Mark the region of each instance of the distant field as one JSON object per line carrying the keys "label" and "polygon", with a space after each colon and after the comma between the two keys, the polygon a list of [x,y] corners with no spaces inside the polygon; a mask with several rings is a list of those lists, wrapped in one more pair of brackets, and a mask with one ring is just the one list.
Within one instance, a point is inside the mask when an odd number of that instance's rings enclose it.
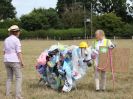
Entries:
{"label": "distant field", "polygon": [[[37,83],[39,78],[37,73],[35,70],[34,66],[36,62],[36,59],[44,49],[49,47],[50,45],[55,44],[59,42],[63,44],[67,44],[69,45],[74,44],[78,45],[80,41],[81,40],[75,41],[55,41],[37,40],[24,40],[23,42],[22,40],[25,67],[23,70],[23,93],[24,99],[133,99],[133,40],[116,40],[116,43],[118,47],[123,47],[132,49],[131,50],[130,61],[129,72],[127,73],[117,73],[116,75],[115,92],[113,92],[112,84],[111,75],[109,72],[107,78],[107,91],[103,92],[95,92],[94,83],[94,71],[91,67],[87,75],[79,82],[78,81],[77,90],[73,90],[72,92],[68,93],[59,93],[55,91],[44,86],[39,86]],[[5,94],[5,88],[6,74],[4,66],[2,62],[2,44],[3,42],[1,40],[0,45],[1,46],[0,49],[1,53],[0,54],[0,99],[6,99]],[[14,91],[13,89],[12,95],[13,96],[8,99],[14,99]],[[91,41],[88,40],[88,43],[91,44]]]}

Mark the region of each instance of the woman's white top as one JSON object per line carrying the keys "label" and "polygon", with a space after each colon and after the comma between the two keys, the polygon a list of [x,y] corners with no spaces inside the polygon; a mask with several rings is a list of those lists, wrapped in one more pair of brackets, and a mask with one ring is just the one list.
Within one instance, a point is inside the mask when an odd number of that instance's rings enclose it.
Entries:
{"label": "woman's white top", "polygon": [[16,36],[12,35],[11,35],[5,39],[4,44],[4,49],[3,49],[5,54],[4,55],[4,62],[20,62],[20,61],[17,54],[21,52],[21,45],[20,41]]}

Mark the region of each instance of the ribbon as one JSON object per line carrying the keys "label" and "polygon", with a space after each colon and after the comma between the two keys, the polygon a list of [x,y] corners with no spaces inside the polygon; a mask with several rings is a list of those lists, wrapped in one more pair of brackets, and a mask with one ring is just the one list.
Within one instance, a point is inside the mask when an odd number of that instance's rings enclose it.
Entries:
{"label": "ribbon", "polygon": [[115,88],[115,79],[114,70],[112,62],[113,61],[112,58],[112,49],[109,49],[110,62],[110,64],[112,75],[113,87],[114,90]]}

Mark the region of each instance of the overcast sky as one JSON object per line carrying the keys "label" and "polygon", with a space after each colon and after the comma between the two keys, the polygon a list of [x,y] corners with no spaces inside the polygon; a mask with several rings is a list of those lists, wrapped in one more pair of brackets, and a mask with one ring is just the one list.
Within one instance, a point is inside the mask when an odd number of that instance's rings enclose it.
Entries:
{"label": "overcast sky", "polygon": [[57,3],[57,0],[13,0],[12,2],[13,4],[16,8],[17,13],[17,17],[19,17],[24,14],[26,14],[32,11],[34,7],[35,8],[41,8],[39,7],[47,8],[51,8],[49,7],[55,8]]}
{"label": "overcast sky", "polygon": [[[17,17],[19,17],[24,14],[26,14],[30,12],[35,8],[41,8],[39,7],[47,8],[51,8],[49,7],[55,8],[57,3],[57,0],[13,0],[12,2],[13,4],[16,8],[17,13]],[[129,0],[128,1],[131,5],[131,1],[130,3]]]}

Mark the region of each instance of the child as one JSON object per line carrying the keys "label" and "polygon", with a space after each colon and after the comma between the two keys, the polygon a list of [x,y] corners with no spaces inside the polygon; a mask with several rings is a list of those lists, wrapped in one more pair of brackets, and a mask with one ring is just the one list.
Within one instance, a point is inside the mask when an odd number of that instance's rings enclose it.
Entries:
{"label": "child", "polygon": [[[105,38],[105,34],[103,30],[97,30],[95,33],[96,40],[93,42],[92,49],[93,53],[92,58],[94,59],[95,71],[95,77],[96,91],[100,91],[100,88],[103,92],[106,88],[106,72],[102,70],[100,70],[97,68],[98,64],[98,58],[99,50],[100,46],[110,47],[108,48],[113,47],[114,47],[114,46],[111,41],[111,40]],[[101,72],[101,81],[99,81],[99,75]]]}

